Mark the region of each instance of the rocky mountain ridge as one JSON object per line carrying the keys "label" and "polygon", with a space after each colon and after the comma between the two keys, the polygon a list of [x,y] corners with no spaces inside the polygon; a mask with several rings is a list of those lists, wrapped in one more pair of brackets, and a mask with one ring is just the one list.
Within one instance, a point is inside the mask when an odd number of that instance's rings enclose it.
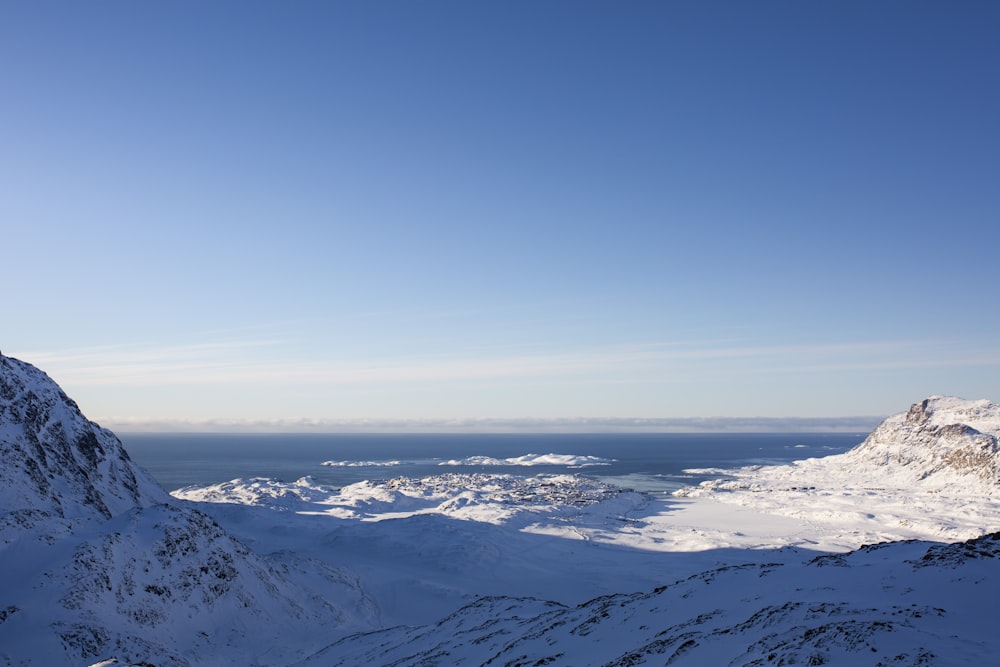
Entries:
{"label": "rocky mountain ridge", "polygon": [[855,535],[867,543],[906,539],[931,539],[944,542],[970,539],[1000,528],[1000,453],[996,442],[1000,433],[1000,406],[988,401],[932,396],[881,422],[863,442],[843,454],[797,461],[790,465],[754,466],[727,471],[727,476],[676,492],[678,497],[709,498],[772,516],[791,518],[808,526],[845,527],[841,535],[848,544]]}
{"label": "rocky mountain ridge", "polygon": [[[88,664],[111,657],[148,664],[186,665],[210,662],[235,664],[286,663],[305,656],[324,634],[369,627],[376,614],[350,572],[292,557],[268,558],[255,553],[201,511],[169,497],[146,473],[132,462],[115,435],[86,419],[75,404],[48,376],[27,363],[0,356],[0,665]],[[261,658],[261,646],[270,644],[269,657]]]}
{"label": "rocky mountain ridge", "polygon": [[728,478],[708,481],[695,488],[684,489],[677,494],[692,497],[714,491],[749,491],[859,489],[879,490],[889,488],[914,492],[972,496],[988,499],[1000,493],[1000,405],[986,400],[971,400],[942,396],[933,396],[912,405],[908,410],[886,418],[858,445],[843,454],[797,461],[790,465],[754,466],[731,471]]}
{"label": "rocky mountain ridge", "polygon": [[844,455],[842,463],[845,470],[861,472],[875,467],[897,481],[922,485],[979,482],[988,488],[997,486],[1000,481],[1000,406],[987,400],[965,400],[953,397],[933,396],[912,405],[907,411],[887,418],[861,444]]}
{"label": "rocky mountain ridge", "polygon": [[166,502],[167,496],[152,478],[133,463],[115,435],[84,417],[75,403],[45,373],[30,365],[9,357],[0,356],[0,452],[4,465],[0,470],[0,507],[6,512],[44,513],[61,519],[88,518],[105,519],[135,508]]}

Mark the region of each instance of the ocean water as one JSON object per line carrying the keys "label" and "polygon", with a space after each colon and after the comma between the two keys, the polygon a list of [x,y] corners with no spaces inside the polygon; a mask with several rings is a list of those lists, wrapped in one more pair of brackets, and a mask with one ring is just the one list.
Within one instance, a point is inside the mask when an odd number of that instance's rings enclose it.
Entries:
{"label": "ocean water", "polygon": [[[779,464],[842,453],[864,440],[865,434],[820,434],[748,434],[324,434],[127,434],[119,435],[134,462],[147,469],[167,491],[186,486],[212,484],[239,478],[268,477],[289,483],[307,475],[322,484],[340,487],[359,481],[403,476],[416,477],[453,472],[476,472],[524,475],[573,473],[598,479],[627,488],[662,494],[721,475],[711,470],[762,464]],[[541,455],[556,454],[555,462],[541,463],[526,456],[530,454]],[[518,465],[509,458],[537,465]]]}

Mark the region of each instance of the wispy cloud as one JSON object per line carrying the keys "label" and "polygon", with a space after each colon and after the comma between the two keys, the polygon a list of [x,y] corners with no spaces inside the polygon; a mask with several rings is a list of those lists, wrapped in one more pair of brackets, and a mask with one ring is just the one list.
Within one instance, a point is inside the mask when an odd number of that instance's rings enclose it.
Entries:
{"label": "wispy cloud", "polygon": [[517,353],[511,350],[417,356],[404,360],[381,358],[358,360],[320,358],[304,360],[291,355],[279,339],[251,339],[238,339],[187,345],[145,346],[138,345],[93,347],[59,351],[26,352],[18,356],[44,369],[62,383],[75,386],[150,386],[260,383],[274,386],[300,384],[325,385],[349,385],[446,382],[524,378],[600,376],[609,381],[644,381],[661,376],[739,374],[814,373],[956,366],[1000,366],[1000,355],[946,347],[929,341],[908,341],[774,346],[736,345],[729,342],[666,342],[612,345],[561,352]]}
{"label": "wispy cloud", "polygon": [[252,352],[278,345],[276,340],[255,339],[251,340],[231,340],[182,345],[111,345],[53,351],[31,351],[13,354],[46,371],[61,382],[88,386],[119,385],[198,384],[214,377],[221,379],[226,371],[238,373],[252,362]]}

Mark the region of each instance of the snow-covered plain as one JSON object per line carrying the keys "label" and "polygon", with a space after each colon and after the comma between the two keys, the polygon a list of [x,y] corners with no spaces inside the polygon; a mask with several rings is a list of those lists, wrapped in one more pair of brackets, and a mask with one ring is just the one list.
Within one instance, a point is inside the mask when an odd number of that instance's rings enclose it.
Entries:
{"label": "snow-covered plain", "polygon": [[[666,497],[633,492],[576,475],[447,474],[365,481],[335,490],[305,478],[289,484],[267,479],[242,479],[163,494],[130,460],[113,434],[86,420],[51,380],[27,364],[0,356],[0,631],[0,664],[473,665],[799,664],[942,665],[989,664],[1000,651],[1000,634],[993,631],[993,607],[1000,583],[1000,511],[998,504],[1000,406],[933,396],[881,424],[866,441],[846,454],[781,466],[719,472],[720,478]],[[545,454],[502,460],[506,466],[542,464]]]}

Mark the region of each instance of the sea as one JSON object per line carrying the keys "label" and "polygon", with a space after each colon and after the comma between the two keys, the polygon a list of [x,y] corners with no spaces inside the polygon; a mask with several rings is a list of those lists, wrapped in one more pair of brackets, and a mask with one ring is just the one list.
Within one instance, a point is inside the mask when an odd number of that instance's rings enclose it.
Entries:
{"label": "sea", "polygon": [[724,476],[724,470],[747,466],[785,464],[796,460],[840,454],[861,442],[866,434],[824,433],[676,434],[256,434],[124,433],[119,435],[132,459],[150,473],[167,490],[220,483],[239,478],[266,477],[289,483],[306,476],[321,484],[337,488],[362,481],[456,473],[497,473],[519,475],[554,474],[577,474],[638,491],[667,494],[681,488]]}

